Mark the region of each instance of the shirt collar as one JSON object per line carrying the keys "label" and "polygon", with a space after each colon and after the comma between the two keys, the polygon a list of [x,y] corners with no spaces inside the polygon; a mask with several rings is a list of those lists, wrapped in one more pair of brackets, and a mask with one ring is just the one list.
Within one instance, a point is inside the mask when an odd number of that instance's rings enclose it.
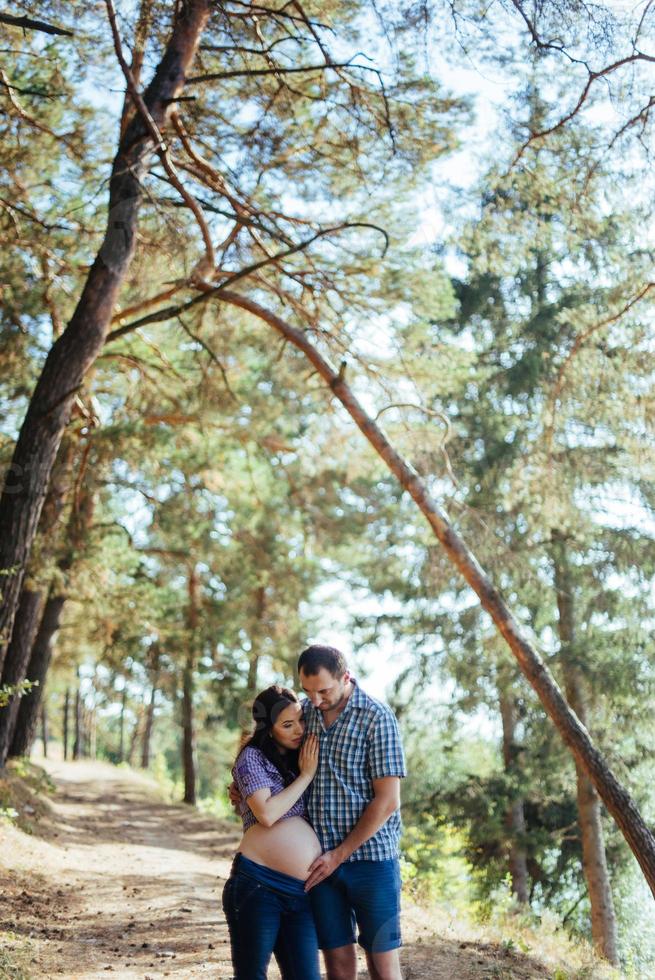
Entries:
{"label": "shirt collar", "polygon": [[349,710],[350,706],[357,707],[366,707],[367,698],[366,694],[363,692],[355,678],[351,677],[350,679],[353,686],[353,690],[344,709],[344,712]]}
{"label": "shirt collar", "polygon": [[[335,722],[348,713],[354,708],[361,708],[366,707],[368,697],[360,687],[355,678],[351,676],[350,680],[353,686],[353,689],[344,708],[338,716]],[[311,711],[323,722],[322,713],[311,702],[309,698],[305,698],[303,703],[306,709]]]}

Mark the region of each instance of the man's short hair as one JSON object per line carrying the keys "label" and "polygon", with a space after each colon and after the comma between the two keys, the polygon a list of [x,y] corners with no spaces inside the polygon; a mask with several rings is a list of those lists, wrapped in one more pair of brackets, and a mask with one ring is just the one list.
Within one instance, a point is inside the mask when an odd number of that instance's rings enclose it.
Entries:
{"label": "man's short hair", "polygon": [[302,671],[308,676],[315,676],[322,668],[327,669],[334,678],[341,678],[348,668],[344,655],[337,649],[329,646],[319,645],[311,645],[302,652],[298,661],[298,672]]}

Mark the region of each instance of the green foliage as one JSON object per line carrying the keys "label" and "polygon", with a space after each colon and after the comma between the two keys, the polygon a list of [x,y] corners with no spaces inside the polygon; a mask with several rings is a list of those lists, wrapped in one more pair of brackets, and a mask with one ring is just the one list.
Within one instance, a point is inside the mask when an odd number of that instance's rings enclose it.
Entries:
{"label": "green foliage", "polygon": [[418,823],[406,819],[402,841],[402,862],[403,880],[409,888],[412,895],[422,902],[439,901],[461,912],[470,910],[473,896],[470,865],[465,856],[466,838],[461,830],[432,815],[427,815]]}
{"label": "green foliage", "polygon": [[26,680],[14,685],[4,685],[0,686],[0,709],[7,706],[10,700],[16,696],[21,697],[25,694],[30,692],[35,686],[38,686],[38,682],[31,682]]}

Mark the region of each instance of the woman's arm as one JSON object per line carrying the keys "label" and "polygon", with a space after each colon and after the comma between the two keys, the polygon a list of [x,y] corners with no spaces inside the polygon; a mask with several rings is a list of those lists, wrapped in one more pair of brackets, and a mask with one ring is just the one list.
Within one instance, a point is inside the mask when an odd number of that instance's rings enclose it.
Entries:
{"label": "woman's arm", "polygon": [[246,799],[247,804],[251,810],[259,824],[265,827],[270,827],[286,814],[302,795],[313,779],[318,765],[318,740],[315,735],[311,734],[306,737],[300,751],[299,756],[300,775],[292,783],[279,793],[272,795],[269,787],[259,789]]}

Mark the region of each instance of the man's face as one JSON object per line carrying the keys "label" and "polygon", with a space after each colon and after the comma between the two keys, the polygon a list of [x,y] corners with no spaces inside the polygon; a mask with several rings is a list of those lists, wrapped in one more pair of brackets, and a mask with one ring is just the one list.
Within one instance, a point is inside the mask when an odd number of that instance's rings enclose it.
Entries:
{"label": "man's face", "polygon": [[350,674],[346,671],[342,677],[336,678],[325,668],[321,668],[318,673],[309,675],[301,670],[299,674],[300,683],[304,691],[313,705],[322,712],[328,712],[338,707],[344,699],[346,692],[346,687],[350,679]]}

